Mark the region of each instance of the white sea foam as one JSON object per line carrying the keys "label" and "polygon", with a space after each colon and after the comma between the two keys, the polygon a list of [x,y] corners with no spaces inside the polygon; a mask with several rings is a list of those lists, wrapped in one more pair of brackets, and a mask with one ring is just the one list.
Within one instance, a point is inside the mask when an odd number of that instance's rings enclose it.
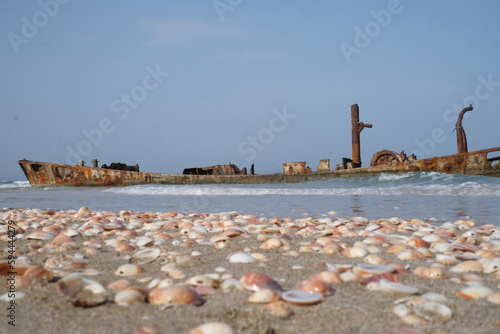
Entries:
{"label": "white sea foam", "polygon": [[0,189],[23,188],[27,188],[31,187],[29,181],[1,181],[0,184]]}

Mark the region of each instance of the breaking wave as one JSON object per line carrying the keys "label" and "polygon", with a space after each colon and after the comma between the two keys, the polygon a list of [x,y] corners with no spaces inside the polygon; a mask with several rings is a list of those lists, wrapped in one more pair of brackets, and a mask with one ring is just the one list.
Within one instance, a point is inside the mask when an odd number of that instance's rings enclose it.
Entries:
{"label": "breaking wave", "polygon": [[466,196],[500,196],[500,179],[480,176],[455,175],[433,172],[425,172],[421,173],[408,173],[399,175],[383,174],[377,177],[344,179],[339,178],[322,181],[294,184],[237,185],[145,185],[114,188],[110,188],[102,191],[122,194],[139,195],[188,196],[256,196],[279,195],[289,196],[362,195],[432,195],[455,196],[461,195]]}

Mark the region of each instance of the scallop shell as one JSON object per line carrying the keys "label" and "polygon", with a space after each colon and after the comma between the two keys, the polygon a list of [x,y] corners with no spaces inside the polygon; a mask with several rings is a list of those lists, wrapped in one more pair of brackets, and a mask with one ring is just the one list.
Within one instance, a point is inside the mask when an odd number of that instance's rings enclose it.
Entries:
{"label": "scallop shell", "polygon": [[329,296],[334,294],[335,293],[335,289],[328,284],[323,281],[314,279],[307,279],[299,283],[299,287],[298,290],[311,293],[319,293],[323,295],[324,296]]}
{"label": "scallop shell", "polygon": [[306,292],[299,290],[291,290],[283,293],[281,297],[286,302],[297,305],[313,305],[318,303],[322,301],[324,297],[321,293],[312,293]]}
{"label": "scallop shell", "polygon": [[341,252],[342,255],[346,257],[351,258],[363,257],[367,255],[369,253],[368,252],[365,248],[357,247],[350,247]]}
{"label": "scallop shell", "polygon": [[248,273],[243,275],[240,279],[240,283],[246,290],[253,291],[257,291],[261,289],[269,289],[279,291],[283,291],[282,287],[278,283],[268,276],[260,273]]}
{"label": "scallop shell", "polygon": [[152,262],[156,260],[161,254],[161,250],[158,248],[145,248],[147,249],[142,249],[136,252],[131,257],[137,260],[139,265],[140,265]]}
{"label": "scallop shell", "polygon": [[488,262],[484,265],[484,272],[487,274],[492,274],[500,271],[500,258],[497,258]]}
{"label": "scallop shell", "polygon": [[417,303],[413,306],[413,310],[416,314],[425,318],[426,320],[434,322],[443,322],[447,321],[452,318],[453,313],[451,309],[445,305],[440,303],[428,300],[424,300]]}
{"label": "scallop shell", "polygon": [[70,274],[58,281],[57,286],[58,291],[66,297],[76,306],[94,306],[99,305],[107,301],[108,297],[106,289],[101,284],[97,282],[83,277],[79,274]]}
{"label": "scallop shell", "polygon": [[186,285],[177,285],[161,289],[157,288],[152,291],[149,295],[149,299],[151,304],[158,304],[162,305],[175,304],[186,304],[201,305],[206,301],[195,290],[190,287]]}

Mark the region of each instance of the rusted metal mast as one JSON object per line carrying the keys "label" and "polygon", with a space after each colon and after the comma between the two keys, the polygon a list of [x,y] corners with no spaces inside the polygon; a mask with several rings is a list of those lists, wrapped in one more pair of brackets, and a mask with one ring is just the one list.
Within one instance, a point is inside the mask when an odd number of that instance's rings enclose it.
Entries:
{"label": "rusted metal mast", "polygon": [[462,126],[462,121],[464,114],[468,111],[474,110],[473,109],[472,105],[469,105],[469,106],[463,109],[462,110],[459,115],[456,124],[455,128],[457,137],[457,143],[458,153],[467,153],[468,151],[466,135],[464,130]]}
{"label": "rusted metal mast", "polygon": [[352,137],[352,164],[353,168],[361,167],[360,146],[360,135],[361,131],[365,128],[372,128],[372,124],[366,124],[359,121],[359,106],[356,104],[352,104],[351,107]]}

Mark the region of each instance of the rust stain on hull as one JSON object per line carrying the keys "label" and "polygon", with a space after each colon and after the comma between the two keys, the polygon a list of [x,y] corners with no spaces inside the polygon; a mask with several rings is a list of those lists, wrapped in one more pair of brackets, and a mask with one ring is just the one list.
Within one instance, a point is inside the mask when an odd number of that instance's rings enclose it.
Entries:
{"label": "rust stain on hull", "polygon": [[480,175],[496,177],[500,177],[500,147],[477,151],[404,162],[397,161],[381,165],[348,169],[290,174],[227,175],[192,175],[153,173],[116,170],[83,166],[78,166],[23,160],[18,161],[26,176],[32,186],[125,186],[145,184],[247,184],[270,183],[295,183],[329,179],[339,177],[363,177],[376,176],[382,173],[400,174],[402,173],[431,171],[458,174]]}

